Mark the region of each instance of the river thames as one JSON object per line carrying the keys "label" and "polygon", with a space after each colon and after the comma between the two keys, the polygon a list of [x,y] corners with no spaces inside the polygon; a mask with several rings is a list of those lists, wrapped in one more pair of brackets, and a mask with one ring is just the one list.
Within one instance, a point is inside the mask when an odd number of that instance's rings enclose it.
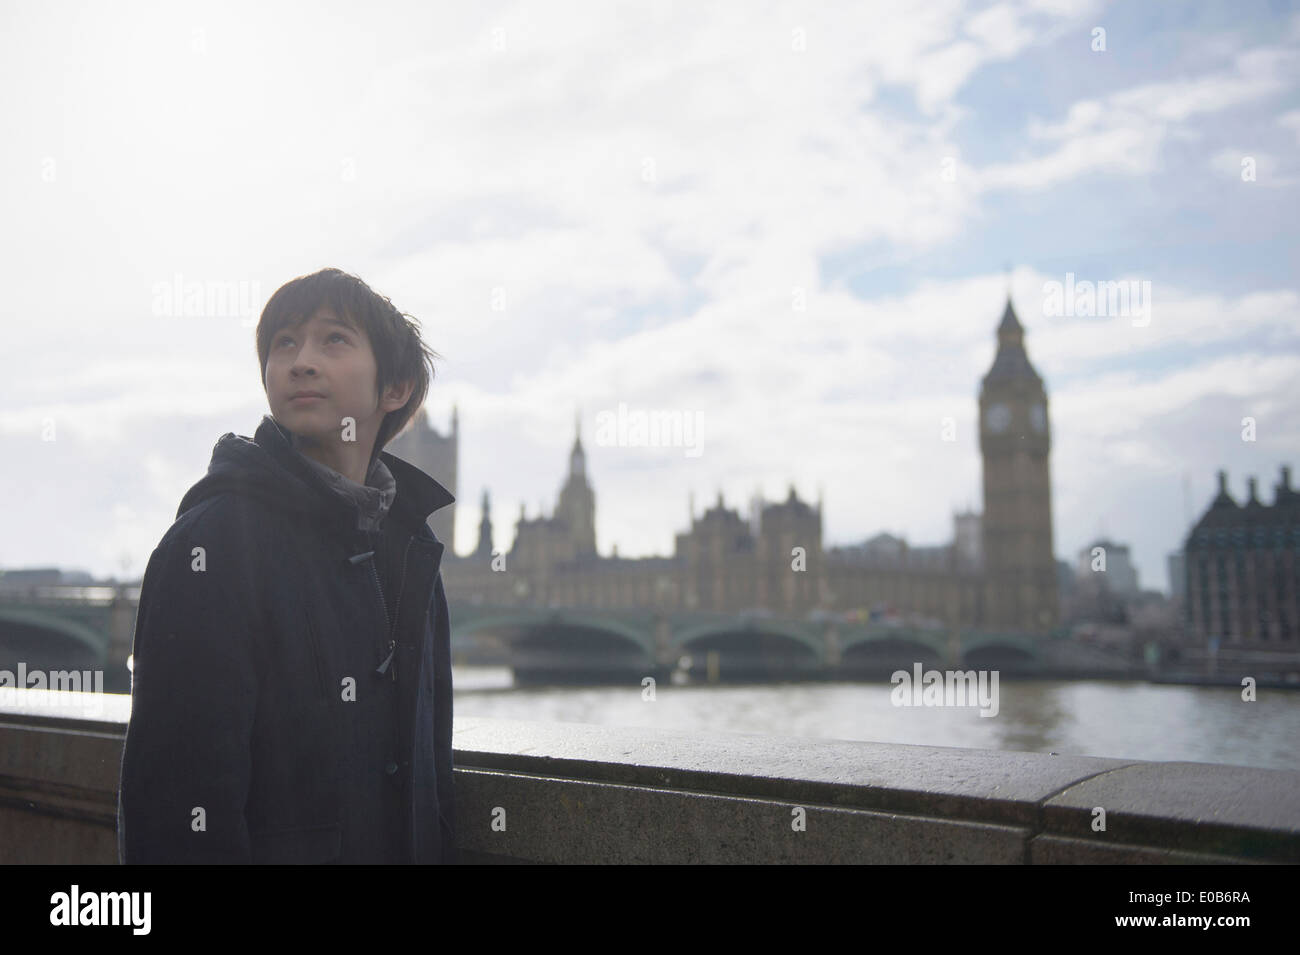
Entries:
{"label": "river thames", "polygon": [[1300,690],[1257,689],[1255,702],[1242,701],[1242,689],[1150,684],[1139,681],[1000,680],[996,716],[981,716],[979,707],[894,706],[891,682],[686,686],[658,683],[651,702],[640,684],[623,687],[512,688],[508,669],[454,667],[455,717],[487,717],[670,729],[675,731],[795,736],[1162,761],[1191,761],[1294,770],[1300,769]]}
{"label": "river thames", "polygon": [[[1300,690],[1257,689],[1255,702],[1244,702],[1241,689],[1098,680],[1001,680],[997,688],[996,715],[980,716],[981,706],[894,706],[891,682],[693,685],[657,684],[652,701],[639,683],[627,687],[513,687],[509,669],[453,666],[455,718],[488,717],[632,727],[653,727],[682,732],[761,734],[1163,761],[1193,761],[1300,771]],[[131,698],[122,694],[70,693],[24,690],[0,697],[0,711],[127,722]]]}

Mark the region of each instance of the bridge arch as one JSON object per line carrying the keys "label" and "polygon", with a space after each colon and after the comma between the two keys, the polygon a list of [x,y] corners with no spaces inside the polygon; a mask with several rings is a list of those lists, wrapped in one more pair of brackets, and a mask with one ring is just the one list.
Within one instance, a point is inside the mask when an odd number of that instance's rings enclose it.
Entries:
{"label": "bridge arch", "polygon": [[1040,664],[1041,656],[1039,646],[1034,638],[1014,634],[976,633],[963,636],[962,644],[962,664],[967,669],[992,669],[1012,671],[1033,669]]}
{"label": "bridge arch", "polygon": [[852,634],[844,641],[839,670],[844,677],[876,677],[889,674],[901,669],[910,672],[918,661],[925,669],[942,668],[947,658],[946,645],[946,634],[934,634],[893,628],[885,630],[875,629]]}
{"label": "bridge arch", "polygon": [[655,673],[651,636],[623,621],[601,615],[562,609],[539,610],[525,612],[493,613],[461,620],[454,628],[453,646],[474,643],[481,661],[486,656],[495,658],[492,662],[512,668],[517,685],[637,681]]}
{"label": "bridge arch", "polygon": [[795,679],[820,670],[822,664],[823,646],[799,630],[759,620],[728,622],[720,621],[694,627],[674,635],[674,644],[680,652],[679,668],[695,678],[740,681],[788,677]]}
{"label": "bridge arch", "polygon": [[107,653],[106,636],[79,621],[45,611],[0,606],[0,668],[7,668],[22,659],[30,669],[43,668],[77,669],[104,665]]}

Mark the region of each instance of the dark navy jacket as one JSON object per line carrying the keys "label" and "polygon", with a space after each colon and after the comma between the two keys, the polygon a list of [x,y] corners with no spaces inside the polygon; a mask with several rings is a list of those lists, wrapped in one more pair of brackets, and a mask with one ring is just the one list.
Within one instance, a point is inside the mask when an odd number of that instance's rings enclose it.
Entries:
{"label": "dark navy jacket", "polygon": [[218,440],[207,475],[183,497],[176,520],[151,555],[143,580],[133,646],[132,710],[123,753],[118,812],[119,856],[124,863],[149,862],[452,862],[455,858],[449,615],[439,567],[444,548],[426,524],[427,516],[455,498],[423,471],[383,451],[380,456],[396,480],[396,495],[378,534],[358,530],[358,513],[306,466],[269,414],[251,440],[228,432]]}

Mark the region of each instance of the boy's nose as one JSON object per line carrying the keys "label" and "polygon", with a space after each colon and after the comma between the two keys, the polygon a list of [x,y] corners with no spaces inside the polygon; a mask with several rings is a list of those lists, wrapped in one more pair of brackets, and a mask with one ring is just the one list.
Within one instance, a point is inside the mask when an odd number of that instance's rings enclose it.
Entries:
{"label": "boy's nose", "polygon": [[309,345],[305,344],[299,352],[291,368],[291,380],[297,380],[314,376],[316,372],[316,361]]}

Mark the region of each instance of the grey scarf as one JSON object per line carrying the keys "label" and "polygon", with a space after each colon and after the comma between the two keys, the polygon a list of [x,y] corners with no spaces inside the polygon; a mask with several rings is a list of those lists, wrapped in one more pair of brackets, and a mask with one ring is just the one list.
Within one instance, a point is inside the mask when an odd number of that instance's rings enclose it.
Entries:
{"label": "grey scarf", "polygon": [[356,507],[358,514],[358,529],[365,531],[376,531],[391,507],[396,494],[396,482],[391,472],[379,457],[375,456],[368,472],[365,485],[358,484],[333,469],[321,464],[294,447],[295,451],[315,473],[319,475],[331,490],[346,502]]}

